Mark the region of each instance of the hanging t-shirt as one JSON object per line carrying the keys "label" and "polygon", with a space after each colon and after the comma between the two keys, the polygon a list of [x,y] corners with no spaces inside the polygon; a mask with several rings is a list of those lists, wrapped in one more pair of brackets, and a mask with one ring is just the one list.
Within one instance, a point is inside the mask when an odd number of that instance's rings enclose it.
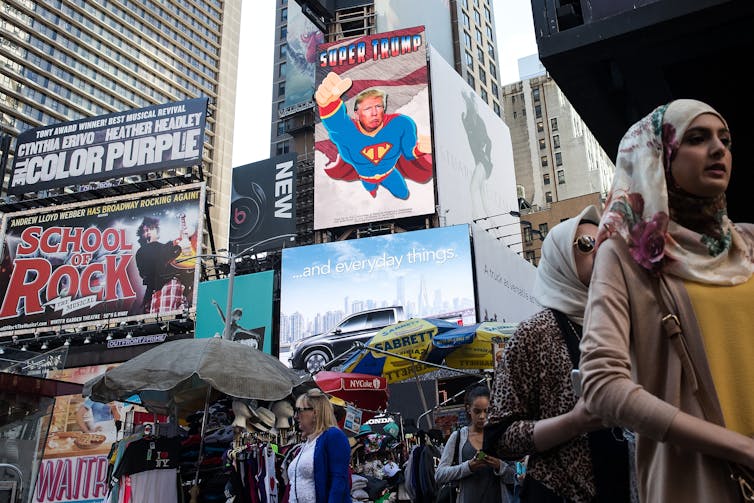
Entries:
{"label": "hanging t-shirt", "polygon": [[170,438],[161,437],[159,438],[146,438],[130,443],[123,453],[123,458],[115,470],[113,477],[118,478],[124,475],[129,475],[150,470],[179,468],[180,460],[180,437]]}

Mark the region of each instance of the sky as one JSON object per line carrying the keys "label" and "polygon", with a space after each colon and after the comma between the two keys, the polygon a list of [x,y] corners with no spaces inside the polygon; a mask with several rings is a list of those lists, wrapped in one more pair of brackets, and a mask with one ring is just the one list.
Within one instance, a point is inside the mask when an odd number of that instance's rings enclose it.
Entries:
{"label": "sky", "polygon": [[[269,158],[271,124],[270,120],[273,85],[273,52],[276,4],[273,0],[252,1],[243,0],[241,27],[232,166],[236,167]],[[492,0],[497,33],[499,84],[503,85],[518,81],[518,59],[537,53],[530,0]],[[288,0],[292,5],[296,0]]]}

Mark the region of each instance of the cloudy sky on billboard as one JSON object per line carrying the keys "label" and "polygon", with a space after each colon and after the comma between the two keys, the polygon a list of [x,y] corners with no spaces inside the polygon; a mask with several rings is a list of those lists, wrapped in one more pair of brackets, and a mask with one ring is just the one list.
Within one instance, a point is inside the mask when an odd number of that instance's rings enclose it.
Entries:
{"label": "cloudy sky on billboard", "polygon": [[[454,226],[301,247],[284,249],[281,277],[281,315],[290,315],[299,311],[307,321],[329,311],[344,310],[347,303],[372,301],[378,306],[405,303],[415,305],[418,310],[420,285],[423,281],[430,310],[438,294],[447,307],[460,306],[474,309],[474,300],[468,225]],[[431,313],[412,313],[407,315],[428,315]],[[402,287],[404,299],[399,298]]]}

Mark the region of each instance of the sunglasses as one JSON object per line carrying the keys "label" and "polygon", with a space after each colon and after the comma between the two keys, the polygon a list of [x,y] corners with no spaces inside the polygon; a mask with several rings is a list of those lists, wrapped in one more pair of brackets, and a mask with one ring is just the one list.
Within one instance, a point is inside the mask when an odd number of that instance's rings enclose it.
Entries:
{"label": "sunglasses", "polygon": [[590,235],[581,235],[573,242],[573,246],[576,246],[578,251],[584,254],[588,254],[592,253],[595,249],[596,241],[594,237]]}
{"label": "sunglasses", "polygon": [[304,411],[312,411],[315,409],[312,407],[297,407],[295,408],[294,409],[294,414],[298,415],[299,414]]}

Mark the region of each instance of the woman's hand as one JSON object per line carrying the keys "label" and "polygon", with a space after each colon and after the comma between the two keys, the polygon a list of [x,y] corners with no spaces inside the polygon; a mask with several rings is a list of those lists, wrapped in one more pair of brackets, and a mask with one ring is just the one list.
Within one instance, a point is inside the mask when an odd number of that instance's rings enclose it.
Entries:
{"label": "woman's hand", "polygon": [[574,434],[573,437],[579,436],[579,435],[605,428],[605,426],[601,418],[588,411],[582,397],[580,397],[572,410],[568,414],[572,430]]}

